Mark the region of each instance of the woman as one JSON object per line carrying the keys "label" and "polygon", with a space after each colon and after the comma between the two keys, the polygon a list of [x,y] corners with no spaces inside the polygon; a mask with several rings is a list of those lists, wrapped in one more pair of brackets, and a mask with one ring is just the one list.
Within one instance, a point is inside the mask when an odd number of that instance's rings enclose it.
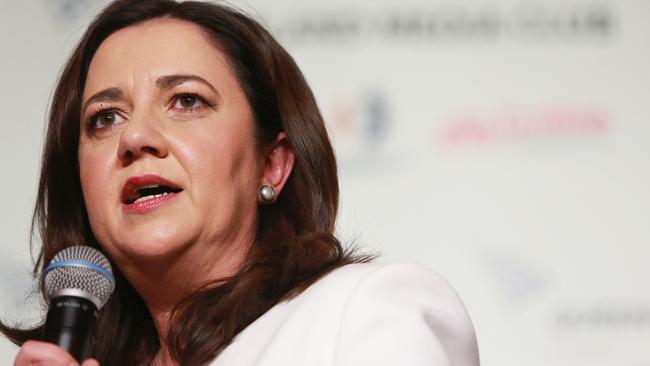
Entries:
{"label": "woman", "polygon": [[[161,0],[125,0],[113,2],[92,23],[63,70],[52,104],[35,215],[43,245],[34,273],[39,279],[42,268],[63,248],[84,243],[104,251],[113,262],[117,280],[116,291],[100,313],[92,353],[97,360],[86,360],[83,365],[244,365],[350,365],[354,364],[477,365],[478,359],[473,329],[460,300],[440,278],[416,266],[362,264],[369,259],[343,250],[333,234],[338,202],[336,164],[324,125],[311,91],[291,57],[259,24],[237,11],[215,4]],[[39,342],[42,327],[26,331],[2,326],[3,332],[22,347],[14,364],[77,364],[71,356],[54,345]]]}

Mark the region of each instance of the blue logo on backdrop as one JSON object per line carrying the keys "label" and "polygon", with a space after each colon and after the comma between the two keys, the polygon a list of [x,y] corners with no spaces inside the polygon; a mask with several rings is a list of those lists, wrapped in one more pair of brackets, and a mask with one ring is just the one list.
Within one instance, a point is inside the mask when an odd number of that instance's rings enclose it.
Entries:
{"label": "blue logo on backdrop", "polygon": [[367,94],[362,102],[361,109],[365,121],[362,120],[362,130],[361,135],[367,145],[371,147],[375,147],[383,142],[387,133],[389,125],[389,118],[388,113],[387,98],[383,95],[376,91]]}
{"label": "blue logo on backdrop", "polygon": [[94,10],[94,7],[98,5],[98,1],[88,0],[47,0],[45,3],[48,11],[57,22],[62,21],[77,21],[79,18],[84,17],[90,14],[90,10]]}
{"label": "blue logo on backdrop", "polygon": [[386,162],[386,143],[389,135],[391,124],[391,113],[389,105],[389,98],[380,90],[372,89],[356,96],[340,98],[336,98],[323,111],[330,130],[339,160],[343,169],[357,172],[361,169],[380,165]]}

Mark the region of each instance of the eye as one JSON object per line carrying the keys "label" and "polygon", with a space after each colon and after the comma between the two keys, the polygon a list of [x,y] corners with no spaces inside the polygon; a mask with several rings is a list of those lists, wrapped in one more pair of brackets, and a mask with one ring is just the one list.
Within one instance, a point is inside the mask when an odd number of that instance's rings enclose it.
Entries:
{"label": "eye", "polygon": [[104,129],[109,128],[116,124],[124,123],[124,118],[115,110],[110,109],[108,110],[102,110],[95,113],[90,119],[88,124],[90,129]]}
{"label": "eye", "polygon": [[199,97],[198,95],[190,94],[186,94],[182,95],[176,96],[173,106],[174,109],[184,110],[182,109],[191,110],[201,108],[207,105],[203,98]]}

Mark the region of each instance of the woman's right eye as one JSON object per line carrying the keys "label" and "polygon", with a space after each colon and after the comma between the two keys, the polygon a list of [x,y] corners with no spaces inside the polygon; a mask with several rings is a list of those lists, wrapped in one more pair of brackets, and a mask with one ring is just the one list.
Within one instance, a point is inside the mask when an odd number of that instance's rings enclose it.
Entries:
{"label": "woman's right eye", "polygon": [[124,122],[124,118],[115,110],[103,110],[94,114],[90,119],[88,124],[91,130],[98,129],[98,130],[110,128],[116,125],[120,124]]}

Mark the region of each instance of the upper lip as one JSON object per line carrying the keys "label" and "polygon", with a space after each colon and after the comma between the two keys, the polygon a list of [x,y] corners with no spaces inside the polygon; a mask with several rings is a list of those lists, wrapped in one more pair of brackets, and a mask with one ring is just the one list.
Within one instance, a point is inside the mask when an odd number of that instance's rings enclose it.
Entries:
{"label": "upper lip", "polygon": [[174,192],[174,193],[182,191],[182,188],[178,185],[162,177],[155,174],[147,174],[143,175],[130,177],[125,183],[122,189],[121,198],[122,203],[128,204],[133,202],[138,198],[142,196],[141,191],[142,189],[149,188],[160,187],[165,190]]}

